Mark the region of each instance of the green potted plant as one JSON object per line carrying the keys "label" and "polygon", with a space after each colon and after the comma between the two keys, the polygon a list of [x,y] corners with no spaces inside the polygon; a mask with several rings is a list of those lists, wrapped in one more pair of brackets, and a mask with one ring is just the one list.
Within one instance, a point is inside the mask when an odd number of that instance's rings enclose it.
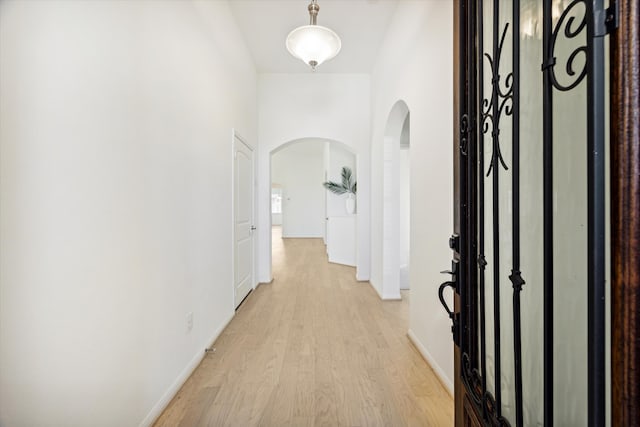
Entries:
{"label": "green potted plant", "polygon": [[341,169],[341,183],[329,181],[323,183],[324,187],[331,192],[338,195],[347,194],[347,198],[345,201],[345,207],[348,214],[353,214],[355,211],[355,195],[357,192],[357,183],[350,168],[345,166]]}

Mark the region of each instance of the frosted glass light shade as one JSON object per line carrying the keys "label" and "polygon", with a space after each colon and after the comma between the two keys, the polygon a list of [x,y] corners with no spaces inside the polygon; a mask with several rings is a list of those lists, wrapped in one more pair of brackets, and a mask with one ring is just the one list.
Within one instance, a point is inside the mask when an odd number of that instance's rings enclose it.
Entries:
{"label": "frosted glass light shade", "polygon": [[315,67],[337,55],[341,48],[341,40],[335,32],[328,28],[317,25],[305,25],[297,28],[290,32],[286,40],[286,47],[291,54],[308,64],[315,70]]}

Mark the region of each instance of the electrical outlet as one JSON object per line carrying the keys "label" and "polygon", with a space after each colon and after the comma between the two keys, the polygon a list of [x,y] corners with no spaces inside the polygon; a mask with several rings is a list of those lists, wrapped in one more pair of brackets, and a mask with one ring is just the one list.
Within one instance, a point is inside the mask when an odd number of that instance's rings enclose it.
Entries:
{"label": "electrical outlet", "polygon": [[186,317],[187,332],[189,332],[192,330],[193,326],[193,312],[189,312]]}

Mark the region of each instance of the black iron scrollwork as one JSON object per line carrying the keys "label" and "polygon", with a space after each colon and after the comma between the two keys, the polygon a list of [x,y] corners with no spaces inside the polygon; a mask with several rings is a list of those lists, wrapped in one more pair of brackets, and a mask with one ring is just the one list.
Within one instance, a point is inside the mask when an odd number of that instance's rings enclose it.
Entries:
{"label": "black iron scrollwork", "polygon": [[498,415],[499,410],[498,405],[489,392],[486,392],[484,400],[485,402],[485,410],[491,424],[491,426],[502,427],[510,427],[510,424],[506,418],[502,416]]}
{"label": "black iron scrollwork", "polygon": [[513,289],[517,292],[521,291],[523,286],[526,282],[524,280],[521,275],[521,272],[517,270],[512,270],[512,273],[509,277],[513,285]]}
{"label": "black iron scrollwork", "polygon": [[[555,65],[557,65],[557,59],[555,55],[555,50],[558,37],[562,30],[567,40],[574,39],[578,37],[587,30],[587,6],[585,0],[573,0],[562,13],[555,26],[552,32],[550,42],[550,50],[551,56],[543,66],[543,69],[547,67],[550,69],[549,77],[552,84],[557,90],[564,91],[568,91],[576,87],[587,76],[587,63],[586,59],[588,54],[586,44],[578,47],[571,52],[567,58],[565,64],[565,70],[567,75],[574,79],[569,84],[563,84],[558,81],[555,70]],[[573,13],[577,6],[583,4],[583,11],[581,19],[578,21]],[[581,70],[576,70],[576,58],[583,55],[584,59]]]}
{"label": "black iron scrollwork", "polygon": [[502,156],[500,148],[500,120],[503,114],[509,117],[512,113],[513,89],[513,72],[509,73],[505,79],[503,88],[501,82],[501,77],[499,73],[500,61],[503,47],[509,24],[507,23],[504,28],[502,34],[494,59],[487,53],[484,54],[488,60],[492,77],[492,86],[491,99],[484,99],[482,103],[482,130],[485,135],[489,129],[489,121],[491,122],[493,147],[492,156],[487,174],[489,176],[493,167],[499,161],[504,169],[509,170]]}
{"label": "black iron scrollwork", "polygon": [[[522,369],[527,356],[522,354],[522,333],[521,302],[526,274],[520,271],[520,59],[520,19],[521,0],[513,0],[509,9],[511,16],[499,10],[505,2],[476,0],[465,0],[462,6],[466,53],[465,80],[461,80],[460,93],[468,92],[466,106],[460,120],[460,150],[474,174],[466,183],[477,190],[469,196],[478,219],[470,217],[474,224],[468,228],[469,235],[475,237],[477,245],[468,251],[470,256],[477,256],[477,264],[465,278],[468,284],[460,286],[462,305],[459,324],[461,348],[461,378],[470,401],[481,416],[483,425],[495,427],[515,425],[521,427],[533,421],[524,419],[524,403]],[[604,235],[595,206],[602,183],[599,170],[603,161],[601,145],[602,135],[602,110],[594,106],[602,105],[602,73],[596,69],[604,63],[603,48],[600,41],[616,14],[609,10],[603,11],[603,0],[564,0],[565,7],[556,18],[552,10],[559,0],[541,0],[543,7],[543,144],[543,187],[544,249],[543,285],[544,299],[543,327],[544,425],[553,425],[554,346],[553,287],[554,283],[553,158],[553,95],[555,91],[568,92],[586,81],[588,126],[588,151],[592,157],[589,169],[590,211],[589,251],[595,259],[594,266],[589,272],[590,289],[601,286],[597,236]],[[499,279],[505,268],[500,264],[501,224],[500,183],[504,175],[511,175],[512,266],[509,277],[513,295],[513,359],[514,387],[506,390],[501,387],[501,339],[500,292],[505,292]],[[597,350],[603,322],[599,315],[603,301],[595,291],[590,297],[590,316],[589,331],[595,331],[594,338],[590,340],[590,359],[595,367],[603,365]],[[599,420],[604,407],[602,372],[589,373],[589,402],[594,402],[588,419]],[[502,414],[502,393],[515,397],[513,419],[509,422]],[[486,337],[493,333],[493,354],[495,365],[491,375],[487,370]],[[485,304],[485,286],[493,286],[493,314]],[[493,231],[492,254],[488,261],[485,255],[484,240]],[[511,45],[512,55],[503,56],[507,32],[511,38],[506,44]],[[485,215],[493,220],[491,231],[485,232]],[[510,117],[512,121],[510,128],[511,146],[504,128]],[[485,199],[485,186],[492,185],[491,201]],[[485,323],[485,317],[493,316],[491,332]],[[488,266],[494,270],[490,280],[484,277]],[[493,375],[493,390],[489,391],[486,384]],[[490,146],[492,151],[490,161],[484,157]],[[491,32],[490,43],[484,43],[484,37]],[[511,159],[503,157],[503,150],[511,153]],[[490,22],[491,28],[484,29],[484,22]]]}
{"label": "black iron scrollwork", "polygon": [[462,356],[462,378],[469,395],[476,404],[480,407],[483,405],[483,389],[481,376],[477,369],[473,369],[468,355],[465,351]]}
{"label": "black iron scrollwork", "polygon": [[467,156],[468,144],[469,122],[468,115],[464,114],[461,119],[460,126],[460,147],[461,155]]}
{"label": "black iron scrollwork", "polygon": [[486,260],[486,258],[484,254],[480,254],[479,256],[478,254],[478,260],[477,260],[479,267],[483,270],[485,269],[488,264]]}

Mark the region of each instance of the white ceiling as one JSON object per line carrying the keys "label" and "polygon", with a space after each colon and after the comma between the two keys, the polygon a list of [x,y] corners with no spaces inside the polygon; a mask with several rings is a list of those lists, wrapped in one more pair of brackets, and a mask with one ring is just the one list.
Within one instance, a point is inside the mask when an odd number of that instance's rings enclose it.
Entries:
{"label": "white ceiling", "polygon": [[[397,5],[397,0],[317,0],[320,7],[317,24],[333,29],[342,39],[342,48],[338,56],[320,65],[315,73],[370,73],[378,51]],[[252,55],[259,73],[311,73],[310,68],[301,61],[291,56],[285,46],[285,39],[289,32],[296,27],[309,24],[309,15],[307,9],[310,0],[230,0],[231,8]]]}

